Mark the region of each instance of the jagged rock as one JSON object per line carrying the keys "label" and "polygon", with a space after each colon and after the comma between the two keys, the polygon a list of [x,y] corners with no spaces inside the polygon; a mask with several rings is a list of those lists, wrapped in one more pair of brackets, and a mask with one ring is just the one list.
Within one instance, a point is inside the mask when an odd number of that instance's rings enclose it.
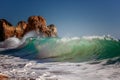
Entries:
{"label": "jagged rock", "polygon": [[46,20],[44,18],[40,16],[32,16],[28,18],[28,25],[25,32],[29,32],[30,31],[35,30],[37,34],[41,35],[43,37],[50,37],[50,32],[49,28],[47,28],[46,24]]}
{"label": "jagged rock", "polygon": [[18,22],[17,26],[15,27],[11,25],[13,24],[10,24],[7,20],[3,19],[0,19],[0,41],[3,41],[8,38],[16,36],[16,37],[20,39],[27,33],[31,31],[35,31],[36,33],[42,37],[57,37],[57,30],[55,26],[55,25],[52,24],[48,26],[46,25],[46,21],[43,17],[39,16],[30,16],[28,19],[28,23],[24,21],[22,21]]}
{"label": "jagged rock", "polygon": [[22,21],[18,22],[17,26],[15,28],[15,34],[17,38],[22,38],[24,36],[26,27],[27,27],[27,23],[25,21]]}

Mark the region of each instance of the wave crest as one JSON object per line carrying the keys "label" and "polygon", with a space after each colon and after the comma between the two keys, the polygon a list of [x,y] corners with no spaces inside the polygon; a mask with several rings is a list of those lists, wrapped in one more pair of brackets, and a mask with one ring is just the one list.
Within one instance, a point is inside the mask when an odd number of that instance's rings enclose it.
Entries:
{"label": "wave crest", "polygon": [[[2,53],[13,54],[11,55],[27,58],[33,58],[46,59],[51,59],[55,61],[69,60],[76,61],[81,61],[95,59],[102,59],[111,58],[115,57],[120,56],[120,43],[119,41],[115,39],[110,36],[89,36],[87,37],[80,37],[62,38],[37,38],[39,37],[33,38],[27,38],[25,41],[25,45],[23,46],[20,45],[24,44],[23,43],[22,40],[20,40],[16,38],[12,38],[7,40],[8,41],[2,42],[5,44],[3,45],[8,45],[8,47],[12,47],[17,45],[17,46],[21,46],[21,47],[18,49],[17,47],[14,51],[8,50],[0,53]],[[9,43],[10,45],[6,44]],[[15,44],[12,44],[13,43]]]}

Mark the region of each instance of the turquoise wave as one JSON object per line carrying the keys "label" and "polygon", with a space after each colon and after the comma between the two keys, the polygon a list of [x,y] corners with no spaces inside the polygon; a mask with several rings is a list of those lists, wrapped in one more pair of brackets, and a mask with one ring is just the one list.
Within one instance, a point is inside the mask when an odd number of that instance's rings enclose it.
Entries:
{"label": "turquoise wave", "polygon": [[110,38],[102,38],[104,39],[96,38],[91,39],[81,38],[28,38],[24,44],[24,45],[21,46],[15,49],[3,51],[0,52],[2,54],[4,54],[16,56],[23,58],[30,59],[48,59],[54,61],[79,61],[96,60],[105,59],[109,58],[118,57],[120,56],[120,41],[115,40]]}

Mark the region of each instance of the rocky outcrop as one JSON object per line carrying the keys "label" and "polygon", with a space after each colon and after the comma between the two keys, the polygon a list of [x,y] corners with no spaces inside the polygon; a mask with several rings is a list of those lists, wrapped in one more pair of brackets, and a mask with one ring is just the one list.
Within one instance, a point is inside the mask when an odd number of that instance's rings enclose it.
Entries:
{"label": "rocky outcrop", "polygon": [[46,21],[43,17],[39,16],[32,16],[28,18],[28,26],[26,28],[25,32],[27,32],[35,30],[37,34],[38,34],[43,37],[51,37],[49,36],[50,32],[49,28],[47,28],[46,23]]}
{"label": "rocky outcrop", "polygon": [[3,41],[8,38],[16,36],[16,37],[20,39],[27,33],[31,31],[35,31],[36,33],[42,37],[57,37],[57,30],[55,26],[55,25],[52,24],[48,26],[46,25],[46,21],[43,17],[39,16],[31,16],[28,18],[28,22],[22,21],[18,22],[17,26],[12,26],[12,24],[10,24],[7,20],[3,19],[0,19],[0,41]]}

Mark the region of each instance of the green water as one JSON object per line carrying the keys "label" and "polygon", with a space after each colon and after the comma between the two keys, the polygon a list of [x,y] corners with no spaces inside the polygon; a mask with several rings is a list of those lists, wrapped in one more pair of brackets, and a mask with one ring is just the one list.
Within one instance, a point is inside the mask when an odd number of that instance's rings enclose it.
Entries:
{"label": "green water", "polygon": [[39,39],[37,38],[33,38],[31,39],[27,39],[26,41],[26,45],[20,48],[14,50],[10,50],[2,52],[3,53],[11,54],[17,56],[19,56],[23,58],[45,59],[52,59],[54,61],[81,61],[92,60],[96,60],[110,58],[116,57],[120,56],[120,42],[115,40],[109,39],[110,40],[104,39],[97,39],[99,38],[92,39],[76,38],[78,39],[70,38],[43,38]]}

